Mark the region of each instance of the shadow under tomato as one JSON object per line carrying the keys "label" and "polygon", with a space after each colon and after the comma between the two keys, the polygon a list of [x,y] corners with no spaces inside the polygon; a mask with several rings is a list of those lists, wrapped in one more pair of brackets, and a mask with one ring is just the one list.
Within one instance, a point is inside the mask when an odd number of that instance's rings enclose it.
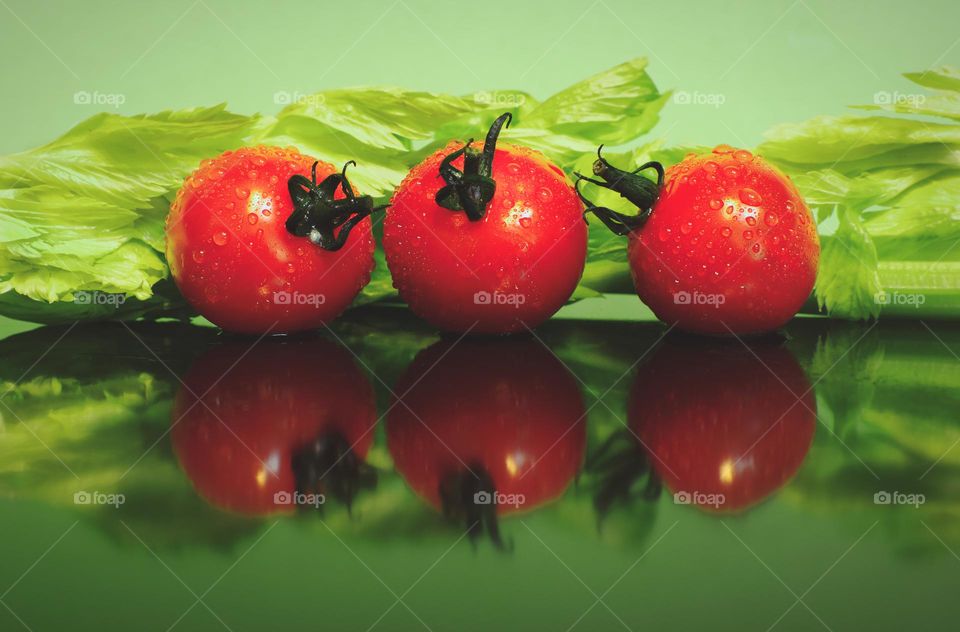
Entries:
{"label": "shadow under tomato", "polygon": [[247,515],[264,515],[320,508],[330,496],[349,508],[359,490],[375,486],[376,473],[364,460],[372,444],[377,416],[373,389],[348,352],[327,339],[311,337],[286,340],[263,340],[250,347],[250,341],[231,340],[206,352],[191,367],[175,400],[172,418],[172,441],[179,463],[199,494],[215,507]]}
{"label": "shadow under tomato", "polygon": [[577,473],[583,459],[586,442],[585,410],[577,382],[563,364],[539,342],[531,339],[486,339],[454,341],[442,340],[420,352],[402,376],[395,389],[397,396],[388,415],[386,430],[388,445],[396,470],[415,492],[453,521],[461,522],[474,542],[485,533],[498,548],[505,547],[498,526],[498,516],[532,509],[560,497]]}

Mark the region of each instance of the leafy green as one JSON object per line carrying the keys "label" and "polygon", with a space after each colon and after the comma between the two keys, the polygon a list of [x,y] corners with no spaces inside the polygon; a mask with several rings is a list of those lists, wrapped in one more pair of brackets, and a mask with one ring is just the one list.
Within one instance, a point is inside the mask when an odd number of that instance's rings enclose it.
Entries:
{"label": "leafy green", "polygon": [[[819,308],[835,316],[852,319],[868,319],[883,314],[901,316],[956,316],[960,311],[960,279],[955,275],[960,254],[954,247],[960,240],[960,102],[960,74],[955,69],[943,68],[920,73],[910,73],[904,76],[918,84],[939,91],[931,95],[893,92],[859,109],[887,111],[891,116],[818,117],[803,123],[782,125],[771,130],[757,151],[789,174],[817,216],[824,243],[816,292]],[[940,117],[950,122],[932,122],[924,117]]]}
{"label": "leafy green", "polygon": [[[669,93],[660,93],[646,71],[646,59],[634,59],[578,83],[542,101],[515,89],[458,96],[388,87],[337,89],[299,97],[273,117],[247,116],[230,113],[223,106],[127,117],[114,114],[97,114],[46,146],[0,159],[0,314],[41,322],[62,322],[78,319],[153,317],[186,312],[183,301],[164,281],[169,276],[164,256],[164,221],[172,198],[184,178],[204,159],[244,144],[292,145],[309,154],[337,164],[357,160],[352,179],[362,191],[387,198],[414,164],[452,139],[478,138],[497,115],[508,109],[515,118],[502,137],[537,148],[568,171],[581,156],[594,152],[597,142],[626,145],[653,128]],[[377,268],[357,304],[369,303],[396,296],[387,268],[379,254]],[[78,304],[80,292],[122,297],[106,303]],[[586,284],[578,290],[578,297],[598,294]]]}

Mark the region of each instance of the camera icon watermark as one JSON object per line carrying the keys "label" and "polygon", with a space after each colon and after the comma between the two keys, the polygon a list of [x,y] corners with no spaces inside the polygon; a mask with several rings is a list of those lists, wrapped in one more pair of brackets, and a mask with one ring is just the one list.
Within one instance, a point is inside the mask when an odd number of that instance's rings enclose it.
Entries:
{"label": "camera icon watermark", "polygon": [[685,291],[678,291],[673,294],[674,303],[678,305],[704,305],[718,308],[725,303],[726,299],[724,294],[718,293],[702,293],[698,291],[691,292]]}
{"label": "camera icon watermark", "polygon": [[110,293],[98,291],[90,291],[80,290],[73,293],[73,303],[80,305],[108,305],[118,307],[126,302],[127,298],[124,294],[116,293]]}
{"label": "camera icon watermark", "polygon": [[896,491],[886,491],[882,490],[875,493],[873,497],[874,504],[881,505],[899,505],[918,507],[926,502],[926,498],[924,494],[916,493],[907,493]]}
{"label": "camera icon watermark", "polygon": [[473,501],[475,505],[500,505],[511,506],[517,508],[526,503],[524,494],[506,494],[499,492],[478,491],[474,494]]}
{"label": "camera icon watermark", "polygon": [[275,505],[306,507],[318,508],[325,503],[325,495],[317,493],[305,493],[297,491],[292,492],[286,491],[279,491],[274,494],[273,500]]}
{"label": "camera icon watermark", "polygon": [[98,491],[86,491],[82,490],[74,493],[73,498],[74,505],[94,505],[111,506],[118,508],[125,503],[126,499],[124,494],[120,493],[106,493]]}
{"label": "camera icon watermark", "polygon": [[926,95],[917,93],[903,93],[896,91],[892,92],[886,91],[879,91],[874,94],[873,99],[874,104],[879,106],[890,105],[899,106],[917,107],[922,106],[926,101]]}
{"label": "camera icon watermark", "polygon": [[883,306],[897,305],[898,306],[910,306],[917,309],[925,303],[926,299],[925,294],[919,293],[903,293],[895,291],[893,292],[879,291],[874,296],[874,300],[876,304]]}
{"label": "camera icon watermark", "polygon": [[273,96],[274,105],[296,105],[319,106],[325,103],[325,96],[321,93],[307,94],[296,91],[276,91]]}
{"label": "camera icon watermark", "polygon": [[679,491],[674,493],[673,498],[675,504],[682,505],[687,505],[706,506],[718,508],[725,504],[725,495],[720,493],[704,493],[697,491]]}
{"label": "camera icon watermark", "polygon": [[73,103],[76,105],[88,106],[86,105],[112,107],[116,109],[122,106],[126,101],[126,96],[121,93],[105,93],[97,91],[78,91],[73,94]]}
{"label": "camera icon watermark", "polygon": [[298,292],[279,291],[273,293],[273,303],[277,305],[288,305],[293,306],[306,305],[315,307],[319,307],[325,303],[325,295],[321,294],[306,293]]}
{"label": "camera icon watermark", "polygon": [[526,302],[526,298],[524,294],[518,293],[505,293],[497,291],[493,292],[479,291],[474,294],[473,300],[475,305],[506,305],[518,308]]}
{"label": "camera icon watermark", "polygon": [[474,93],[473,98],[474,102],[478,104],[509,108],[522,106],[526,101],[526,95],[509,92],[489,91],[479,91]]}
{"label": "camera icon watermark", "polygon": [[724,105],[726,98],[725,94],[721,93],[707,93],[696,91],[691,92],[687,91],[676,91],[672,98],[673,102],[678,105],[688,105],[714,107],[718,109]]}

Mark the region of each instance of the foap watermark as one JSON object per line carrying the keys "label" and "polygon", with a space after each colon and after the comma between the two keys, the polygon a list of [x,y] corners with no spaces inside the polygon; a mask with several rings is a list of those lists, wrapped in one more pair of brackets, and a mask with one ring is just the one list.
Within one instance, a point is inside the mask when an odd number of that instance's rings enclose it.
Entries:
{"label": "foap watermark", "polygon": [[707,93],[696,91],[676,91],[673,96],[673,102],[678,105],[684,105],[705,106],[719,108],[725,104],[726,96],[721,93]]}
{"label": "foap watermark", "polygon": [[474,304],[479,305],[509,305],[518,308],[525,303],[526,299],[525,294],[515,293],[505,293],[497,291],[493,292],[479,291],[474,294]]}
{"label": "foap watermark", "polygon": [[874,504],[881,505],[899,505],[918,507],[926,502],[925,495],[920,493],[906,493],[898,491],[884,491],[882,490],[875,493],[873,497]]}
{"label": "foap watermark", "polygon": [[276,105],[290,105],[294,104],[299,105],[318,106],[325,103],[325,95],[319,93],[307,94],[296,91],[291,92],[287,91],[276,91],[273,96],[273,100]]}
{"label": "foap watermark", "polygon": [[926,95],[920,94],[883,91],[876,92],[873,99],[874,104],[879,106],[888,105],[897,105],[915,107],[923,105],[926,100]]}
{"label": "foap watermark", "polygon": [[473,94],[474,103],[485,105],[490,105],[500,107],[517,107],[521,106],[525,103],[526,99],[525,95],[512,92],[486,91],[479,91]]}
{"label": "foap watermark", "polygon": [[73,94],[73,104],[85,106],[88,105],[104,107],[104,106],[118,108],[126,102],[126,96],[121,93],[108,93],[96,91],[78,91]]}
{"label": "foap watermark", "polygon": [[697,491],[679,491],[673,494],[674,504],[685,505],[708,506],[718,508],[726,503],[724,494],[718,493],[705,493]]}
{"label": "foap watermark", "polygon": [[325,495],[316,493],[305,493],[297,491],[292,492],[286,491],[279,491],[274,494],[274,504],[276,505],[312,507],[317,508],[325,503]]}
{"label": "foap watermark", "polygon": [[479,491],[474,494],[473,499],[475,505],[501,505],[517,507],[525,504],[525,494],[506,494],[496,491],[492,492],[484,491]]}
{"label": "foap watermark", "polygon": [[319,307],[325,303],[325,295],[319,294],[304,293],[297,291],[293,292],[283,291],[278,291],[273,293],[273,303],[279,305],[289,305],[294,306],[305,305]]}
{"label": "foap watermark", "polygon": [[904,293],[895,291],[891,292],[881,291],[874,295],[875,303],[882,306],[889,306],[893,305],[900,306],[909,306],[916,309],[925,303],[926,299],[925,295],[921,293]]}
{"label": "foap watermark", "polygon": [[718,293],[702,293],[698,291],[691,292],[683,291],[673,293],[674,303],[680,305],[706,305],[718,308],[725,303],[725,295]]}
{"label": "foap watermark", "polygon": [[106,493],[98,491],[86,491],[82,490],[74,493],[73,498],[74,505],[98,505],[111,506],[118,508],[125,503],[125,495],[121,493]]}
{"label": "foap watermark", "polygon": [[73,293],[74,298],[73,303],[81,305],[111,305],[117,308],[124,303],[127,298],[124,294],[118,293],[111,293],[99,291],[89,291],[81,290]]}

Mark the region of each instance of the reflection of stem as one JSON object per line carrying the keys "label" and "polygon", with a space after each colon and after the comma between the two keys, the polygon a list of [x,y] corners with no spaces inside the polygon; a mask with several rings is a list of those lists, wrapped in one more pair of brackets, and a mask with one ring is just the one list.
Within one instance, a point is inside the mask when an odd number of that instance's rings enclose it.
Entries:
{"label": "reflection of stem", "polygon": [[[637,499],[649,502],[658,499],[662,489],[661,481],[652,468],[645,450],[629,431],[621,430],[610,435],[604,442],[588,459],[585,469],[596,475],[599,481],[599,488],[593,500],[600,524],[615,505],[632,505]],[[646,481],[640,493],[636,492],[637,485],[646,476]]]}
{"label": "reflection of stem", "polygon": [[467,527],[470,540],[474,543],[486,532],[497,550],[510,551],[513,547],[512,543],[505,544],[500,534],[494,499],[496,491],[492,478],[483,466],[473,465],[467,470],[463,470],[442,479],[439,488],[442,511],[449,519],[462,521]]}
{"label": "reflection of stem", "polygon": [[376,471],[353,452],[350,444],[344,436],[335,430],[321,435],[295,452],[292,458],[292,467],[296,482],[296,492],[301,493],[327,493],[345,505],[349,513],[352,507],[352,503],[359,491],[375,488],[377,479]]}

